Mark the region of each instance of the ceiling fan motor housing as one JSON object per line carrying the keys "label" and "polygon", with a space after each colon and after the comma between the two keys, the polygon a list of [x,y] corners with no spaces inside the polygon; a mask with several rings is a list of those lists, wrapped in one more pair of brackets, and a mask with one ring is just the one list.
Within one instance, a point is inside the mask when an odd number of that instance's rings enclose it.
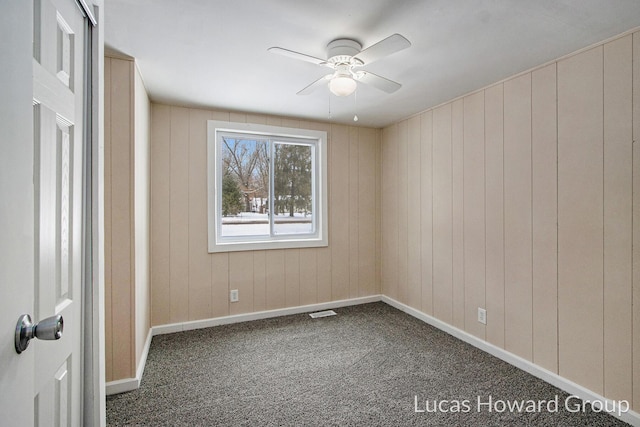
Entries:
{"label": "ceiling fan motor housing", "polygon": [[327,62],[333,64],[351,64],[352,58],[360,52],[362,48],[361,44],[352,39],[335,39],[327,45]]}

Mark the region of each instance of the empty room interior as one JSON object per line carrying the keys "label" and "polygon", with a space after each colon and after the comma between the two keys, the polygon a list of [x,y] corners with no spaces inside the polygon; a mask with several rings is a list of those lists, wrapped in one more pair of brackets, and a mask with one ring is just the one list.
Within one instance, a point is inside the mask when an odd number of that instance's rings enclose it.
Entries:
{"label": "empty room interior", "polygon": [[640,132],[640,3],[634,0],[542,1],[289,1],[161,1],[107,0],[104,9],[104,300],[107,424],[116,425],[640,425],[640,150],[635,142]]}

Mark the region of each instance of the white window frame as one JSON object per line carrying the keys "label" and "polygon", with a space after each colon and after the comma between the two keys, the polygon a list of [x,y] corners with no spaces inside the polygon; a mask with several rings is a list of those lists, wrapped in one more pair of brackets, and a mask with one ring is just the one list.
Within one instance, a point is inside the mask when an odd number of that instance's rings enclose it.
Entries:
{"label": "white window frame", "polygon": [[[296,248],[324,247],[328,245],[327,149],[327,133],[321,131],[255,124],[208,120],[207,125],[208,217],[208,253],[254,250]],[[313,233],[263,236],[249,236],[225,237],[221,236],[222,211],[221,207],[222,171],[222,149],[219,136],[220,132],[247,134],[285,140],[298,139],[313,147],[312,161],[314,162],[313,211],[315,218],[315,228]],[[273,181],[273,176],[271,171],[269,180]],[[270,219],[270,227],[274,226]]]}

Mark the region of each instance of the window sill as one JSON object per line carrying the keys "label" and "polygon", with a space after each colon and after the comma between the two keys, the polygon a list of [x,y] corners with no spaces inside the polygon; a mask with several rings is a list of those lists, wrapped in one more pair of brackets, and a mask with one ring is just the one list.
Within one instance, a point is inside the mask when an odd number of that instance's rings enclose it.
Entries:
{"label": "window sill", "polygon": [[281,249],[293,249],[327,247],[329,243],[324,239],[300,239],[253,241],[247,241],[243,242],[235,241],[231,242],[215,243],[209,246],[208,251],[210,253],[218,253],[242,251],[264,250]]}

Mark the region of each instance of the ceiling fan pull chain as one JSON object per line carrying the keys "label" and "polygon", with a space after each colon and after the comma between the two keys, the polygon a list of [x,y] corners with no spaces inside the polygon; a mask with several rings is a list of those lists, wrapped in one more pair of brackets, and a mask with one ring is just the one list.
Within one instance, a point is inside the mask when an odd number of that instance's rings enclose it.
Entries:
{"label": "ceiling fan pull chain", "polygon": [[356,122],[358,121],[357,110],[357,88],[356,91],[354,93],[354,102],[355,106],[354,110],[355,110],[353,121]]}

